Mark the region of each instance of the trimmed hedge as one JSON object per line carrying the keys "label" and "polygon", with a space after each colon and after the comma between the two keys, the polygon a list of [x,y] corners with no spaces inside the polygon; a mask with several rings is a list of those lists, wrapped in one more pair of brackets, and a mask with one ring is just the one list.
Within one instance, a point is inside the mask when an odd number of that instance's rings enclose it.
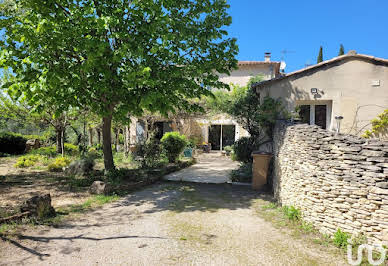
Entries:
{"label": "trimmed hedge", "polygon": [[25,152],[27,139],[24,137],[22,135],[8,132],[0,132],[0,153],[13,154],[22,154]]}

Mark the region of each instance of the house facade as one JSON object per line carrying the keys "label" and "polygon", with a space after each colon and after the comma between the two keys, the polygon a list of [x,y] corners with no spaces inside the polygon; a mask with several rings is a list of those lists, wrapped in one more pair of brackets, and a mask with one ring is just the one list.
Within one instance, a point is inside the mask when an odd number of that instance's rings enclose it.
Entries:
{"label": "house facade", "polygon": [[348,54],[336,57],[330,60],[269,80],[254,84],[258,97],[262,98],[268,96],[281,99],[289,112],[298,114],[302,121],[311,124],[315,124],[325,129],[353,135],[361,135],[371,127],[371,121],[388,108],[388,60],[359,54],[351,50]]}
{"label": "house facade", "polygon": [[[190,138],[193,138],[200,142],[212,143],[211,144],[213,150],[221,150],[226,146],[231,145],[241,137],[249,135],[247,131],[240,126],[236,121],[226,114],[209,115],[205,114],[199,117],[181,117],[172,119],[159,117],[152,122],[153,128],[157,133],[159,138],[165,133],[171,131],[178,131]],[[246,86],[251,77],[261,75],[265,80],[269,80],[278,77],[280,72],[280,62],[272,62],[270,53],[265,53],[265,61],[238,61],[238,68],[230,73],[230,75],[220,75],[220,80],[227,84],[232,84],[242,86]],[[145,139],[147,135],[147,131],[150,127],[150,123],[142,119],[133,118],[131,122],[130,133],[131,143],[137,143]]]}

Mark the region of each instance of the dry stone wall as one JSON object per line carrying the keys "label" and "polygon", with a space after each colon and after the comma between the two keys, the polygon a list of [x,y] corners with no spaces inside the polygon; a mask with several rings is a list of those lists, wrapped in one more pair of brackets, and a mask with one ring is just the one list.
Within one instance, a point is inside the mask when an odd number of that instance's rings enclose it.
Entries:
{"label": "dry stone wall", "polygon": [[377,140],[368,140],[349,135],[338,135],[315,126],[307,125],[295,125],[279,122],[276,126],[274,132],[274,158],[273,187],[275,196],[282,205],[294,206],[300,208],[304,220],[311,223],[323,233],[332,234],[339,228],[354,235],[364,234],[370,243],[381,243],[388,244],[388,143]]}

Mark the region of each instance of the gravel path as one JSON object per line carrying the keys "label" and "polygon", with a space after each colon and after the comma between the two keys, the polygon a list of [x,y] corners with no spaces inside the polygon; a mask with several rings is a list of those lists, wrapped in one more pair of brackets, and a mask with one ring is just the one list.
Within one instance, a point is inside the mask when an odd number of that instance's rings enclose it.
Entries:
{"label": "gravel path", "polygon": [[268,200],[269,196],[252,191],[247,187],[239,187],[228,185],[165,183],[158,183],[143,190],[135,192],[121,200],[89,213],[83,215],[56,228],[40,227],[32,231],[27,231],[18,237],[5,241],[0,240],[0,265],[24,264],[29,265],[149,265],[309,265],[344,265],[343,260],[327,252],[326,248],[318,245],[310,245],[299,239],[294,239],[289,233],[280,231],[262,219],[258,213],[261,209],[257,206],[258,201]]}

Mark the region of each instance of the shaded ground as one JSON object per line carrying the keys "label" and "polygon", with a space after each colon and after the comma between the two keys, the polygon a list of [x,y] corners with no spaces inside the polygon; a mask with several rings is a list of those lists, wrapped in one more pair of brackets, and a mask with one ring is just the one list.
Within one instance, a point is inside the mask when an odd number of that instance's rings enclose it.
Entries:
{"label": "shaded ground", "polygon": [[262,205],[270,202],[271,198],[265,194],[260,194],[242,186],[199,184],[159,183],[132,194],[117,202],[106,205],[102,208],[86,214],[73,221],[69,221],[56,228],[40,227],[33,231],[27,231],[10,239],[3,237],[0,241],[0,265],[19,264],[37,265],[42,264],[83,265],[103,264],[126,265],[163,265],[167,264],[192,265],[345,265],[344,261],[328,252],[327,248],[317,244],[313,244],[303,239],[295,239],[288,231],[282,231],[260,217]]}
{"label": "shaded ground", "polygon": [[86,198],[90,196],[86,191],[86,189],[75,189],[68,186],[68,178],[61,173],[51,173],[41,169],[38,167],[23,169],[12,167],[16,162],[17,158],[13,157],[8,158],[0,158],[0,218],[1,216],[1,211],[7,211],[16,208],[24,201],[37,194],[50,193],[52,200],[53,207],[59,207],[83,202]]}
{"label": "shaded ground", "polygon": [[196,164],[190,167],[174,173],[168,175],[164,177],[164,180],[175,181],[181,181],[201,183],[224,183],[231,182],[230,176],[230,172],[238,167],[239,163],[233,161],[228,157],[221,155],[221,153],[205,153],[200,155]]}

